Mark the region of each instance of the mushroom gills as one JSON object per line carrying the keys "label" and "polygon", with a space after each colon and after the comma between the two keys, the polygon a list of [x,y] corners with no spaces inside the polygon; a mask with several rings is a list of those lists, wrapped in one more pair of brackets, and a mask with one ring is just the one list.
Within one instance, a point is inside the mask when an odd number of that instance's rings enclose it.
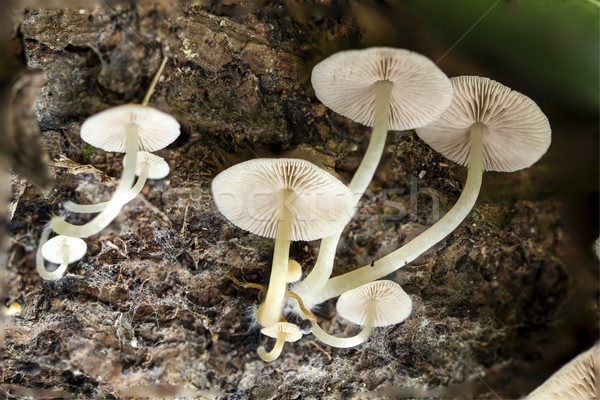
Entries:
{"label": "mushroom gills", "polygon": [[[69,264],[79,260],[84,256],[87,250],[87,245],[82,239],[60,235],[48,240],[52,228],[48,226],[42,230],[38,249],[36,255],[36,269],[40,276],[45,280],[57,280],[62,278]],[[58,264],[58,267],[53,271],[47,271],[45,264],[45,260]]]}

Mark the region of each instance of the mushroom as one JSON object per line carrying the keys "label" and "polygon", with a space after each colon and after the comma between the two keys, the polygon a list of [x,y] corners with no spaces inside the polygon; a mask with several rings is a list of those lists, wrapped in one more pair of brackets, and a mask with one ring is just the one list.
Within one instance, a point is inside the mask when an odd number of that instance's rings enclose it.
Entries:
{"label": "mushroom", "polygon": [[[338,52],[317,64],[312,71],[312,84],[318,99],[329,108],[361,124],[373,127],[370,141],[364,157],[348,186],[355,195],[355,207],[372,179],[383,152],[388,130],[409,130],[428,124],[440,116],[449,105],[452,98],[452,87],[448,78],[429,58],[409,50],[384,47],[375,47],[367,49]],[[331,275],[337,246],[343,229],[343,225],[337,233],[322,241],[315,266],[303,281],[296,285],[295,290],[302,292],[319,289]]]}
{"label": "mushroom", "polygon": [[332,347],[347,348],[356,346],[366,341],[374,327],[379,327],[393,325],[404,321],[412,312],[412,301],[406,292],[397,283],[387,280],[382,280],[368,283],[357,288],[343,293],[337,301],[336,308],[340,316],[356,324],[364,326],[362,330],[355,336],[346,338],[334,337],[323,330],[314,322],[312,334],[324,343]]}
{"label": "mushroom", "polygon": [[600,395],[600,344],[596,343],[593,347],[582,353],[569,362],[552,375],[541,385],[526,397],[526,400],[549,399],[597,399]]}
{"label": "mushroom", "polygon": [[[170,171],[168,163],[161,157],[145,151],[138,151],[135,173],[138,178],[135,185],[127,193],[124,204],[128,203],[140,193],[144,186],[147,179],[162,179],[168,175]],[[84,205],[68,201],[63,205],[68,211],[79,213],[94,213],[103,211],[110,202],[104,202],[93,204]]]}
{"label": "mushroom", "polygon": [[467,180],[457,203],[436,223],[406,245],[369,265],[331,279],[317,291],[300,291],[294,288],[294,292],[304,299],[305,305],[309,308],[359,285],[384,277],[412,261],[452,232],[469,214],[478,196],[484,170],[508,172],[519,170],[530,166],[540,159],[550,146],[551,132],[547,118],[535,103],[526,96],[490,79],[472,76],[464,76],[451,79],[454,90],[454,98],[446,112],[434,123],[416,130],[421,138],[446,157],[462,165],[468,165]]}
{"label": "mushroom", "polygon": [[98,147],[106,151],[125,152],[124,167],[121,179],[111,199],[100,214],[91,221],[83,225],[72,225],[56,215],[50,222],[52,229],[59,234],[74,237],[87,237],[95,234],[106,227],[117,216],[128,197],[128,192],[133,185],[138,150],[150,152],[164,148],[179,136],[179,124],[175,118],[166,113],[147,106],[151,94],[166,62],[166,57],[162,63],[144,100],[141,105],[129,104],[116,107],[103,111],[88,118],[82,125],[80,134],[82,139],[93,146]]}
{"label": "mushroom", "polygon": [[21,313],[22,308],[20,303],[16,301],[14,301],[7,304],[3,304],[0,308],[0,314],[6,316],[12,316],[17,315]]}
{"label": "mushroom", "polygon": [[212,191],[215,202],[220,212],[233,224],[252,233],[269,238],[275,238],[275,246],[270,280],[264,303],[258,308],[257,317],[262,326],[268,327],[277,323],[281,317],[287,285],[290,241],[307,240],[316,240],[332,234],[346,224],[353,214],[352,194],[344,184],[330,174],[307,161],[296,159],[255,159],[235,165],[217,175],[212,182]]}
{"label": "mushroom", "polygon": [[[50,231],[47,227],[42,233],[42,240],[43,244],[38,249],[38,253],[36,259],[36,267],[37,271],[42,278],[46,280],[58,280],[63,276],[67,268],[68,264],[81,259],[85,254],[87,250],[87,245],[82,239],[60,235],[48,240],[47,239]],[[60,265],[54,271],[50,272],[45,267],[44,259],[52,263]]]}
{"label": "mushroom", "polygon": [[290,259],[288,263],[288,267],[286,281],[289,283],[295,282],[299,280],[301,278],[302,274],[302,268],[300,264],[296,261],[292,259]]}
{"label": "mushroom", "polygon": [[271,362],[278,358],[281,353],[285,342],[297,342],[302,336],[300,329],[297,325],[286,322],[279,322],[272,326],[263,328],[261,332],[267,336],[274,338],[276,338],[276,342],[272,350],[268,352],[265,350],[264,346],[261,346],[256,350],[261,359],[267,362]]}

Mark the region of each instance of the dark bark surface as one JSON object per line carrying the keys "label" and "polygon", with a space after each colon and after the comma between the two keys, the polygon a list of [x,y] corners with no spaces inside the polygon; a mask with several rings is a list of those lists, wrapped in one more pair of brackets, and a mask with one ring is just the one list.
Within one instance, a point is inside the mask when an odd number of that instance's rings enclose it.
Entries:
{"label": "dark bark surface", "polygon": [[[441,397],[511,398],[526,394],[556,366],[542,363],[551,353],[554,360],[593,342],[598,316],[595,265],[588,254],[572,256],[589,245],[574,240],[563,211],[564,200],[545,191],[557,168],[546,161],[514,174],[485,174],[482,198],[463,225],[424,256],[389,277],[402,285],[414,302],[412,316],[402,325],[376,329],[367,343],[350,350],[330,349],[307,335],[299,342],[287,344],[281,357],[268,365],[258,358],[255,348],[265,341],[251,315],[260,298],[257,290],[238,287],[227,277],[264,284],[268,278],[273,242],[238,229],[219,215],[210,193],[210,179],[226,167],[254,157],[292,156],[309,158],[348,182],[366,147],[369,130],[327,110],[314,96],[309,80],[311,67],[326,55],[343,48],[364,46],[365,29],[357,19],[325,5],[297,4],[293,6],[195,6],[179,5],[99,6],[93,9],[29,9],[15,16],[28,69],[42,70],[45,81],[35,112],[56,182],[47,196],[16,174],[12,181],[11,243],[8,254],[6,302],[20,304],[21,312],[5,318],[1,381],[4,392],[17,399],[32,393],[40,397],[117,398],[174,396],[228,399],[265,398],[294,399],[350,398],[362,392],[377,391],[374,397],[398,397],[427,389]],[[41,228],[66,200],[89,204],[110,198],[122,170],[122,156],[88,147],[78,136],[84,118],[114,105],[140,102],[164,54],[170,59],[150,104],[177,117],[183,125],[181,138],[159,154],[171,165],[171,174],[164,180],[148,182],[142,194],[125,206],[117,220],[99,234],[86,239],[89,253],[60,281],[45,283],[35,271],[35,252]],[[356,219],[346,229],[336,263],[336,274],[369,263],[399,247],[430,225],[436,196],[443,214],[458,199],[465,171],[433,151],[412,132],[390,133],[384,158]],[[327,302],[317,312],[324,329],[339,335],[350,334],[358,328],[336,316],[334,302]],[[314,264],[319,242],[295,242],[291,254],[307,271]],[[458,72],[467,61],[454,58],[445,72]],[[86,215],[68,217],[74,222],[87,220]],[[412,42],[425,40],[417,29]],[[429,47],[434,56],[439,46],[434,41]],[[416,197],[417,213],[409,212]],[[584,305],[576,314],[572,303]]]}

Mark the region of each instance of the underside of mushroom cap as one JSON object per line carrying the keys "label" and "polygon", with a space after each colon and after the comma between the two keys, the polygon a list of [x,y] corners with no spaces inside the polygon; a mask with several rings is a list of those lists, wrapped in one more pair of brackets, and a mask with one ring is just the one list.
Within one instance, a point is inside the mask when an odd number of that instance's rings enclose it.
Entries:
{"label": "underside of mushroom cap", "polygon": [[295,342],[299,340],[302,336],[300,329],[297,325],[291,323],[285,322],[280,322],[270,327],[266,327],[261,330],[261,333],[273,338],[277,338],[280,333],[285,333],[285,341],[290,342]]}
{"label": "underside of mushroom cap", "polygon": [[465,166],[468,165],[470,144],[469,128],[477,122],[485,127],[482,139],[483,165],[484,170],[491,171],[510,172],[526,168],[538,161],[547,150],[551,141],[551,130],[548,120],[536,103],[526,96],[490,79],[473,76],[463,76],[450,79],[454,89],[453,101],[445,112],[434,122],[424,127],[416,129],[417,134],[435,150],[451,160]]}
{"label": "underside of mushroom cap", "polygon": [[375,303],[375,310],[373,326],[378,327],[391,325],[399,323],[405,320],[412,313],[412,301],[406,292],[397,283],[387,280],[380,280],[365,284],[355,289],[346,292],[341,295],[337,301],[336,308],[340,316],[358,325],[364,325],[368,318],[369,308],[369,303]]}
{"label": "underside of mushroom cap", "polygon": [[[137,154],[137,159],[135,173],[138,177],[140,175],[142,162],[148,165],[147,179],[161,179],[167,176],[170,172],[170,168],[167,162],[161,157],[151,153],[143,151],[139,151]],[[125,161],[123,159],[123,164]]]}
{"label": "underside of mushroom cap", "polygon": [[70,263],[79,260],[84,257],[87,250],[87,244],[80,238],[58,235],[47,241],[41,248],[42,256],[48,261],[57,264],[61,264],[63,261],[63,257],[65,246],[69,254],[68,261]]}
{"label": "underside of mushroom cap", "polygon": [[347,223],[354,213],[352,192],[341,182],[333,176],[308,161],[297,159],[256,159],[241,163],[227,169],[215,177],[212,183],[213,196],[220,212],[230,221],[239,227],[260,236],[271,238],[276,237],[277,225],[280,218],[284,192],[288,191],[289,195],[284,205],[290,213],[291,223],[291,240],[316,240],[333,234]]}
{"label": "underside of mushroom cap", "polygon": [[154,108],[135,104],[128,104],[105,110],[86,119],[82,125],[80,133],[82,140],[94,146],[110,152],[124,152],[126,139],[125,127],[130,124],[138,125],[139,149],[148,152],[160,150],[174,141],[180,135],[180,126],[177,120],[170,115]]}
{"label": "underside of mushroom cap", "polygon": [[527,400],[548,399],[556,400],[563,399],[597,399],[600,395],[600,344],[596,343],[592,348],[582,353],[562,367],[526,398]]}
{"label": "underside of mushroom cap", "polygon": [[375,83],[379,81],[388,81],[393,83],[390,99],[389,130],[406,130],[425,125],[435,120],[448,106],[452,98],[452,87],[447,77],[429,58],[409,50],[384,47],[374,47],[369,49],[343,51],[332,55],[315,66],[311,76],[312,84],[318,99],[329,108],[336,112],[364,125],[373,126],[375,110]]}

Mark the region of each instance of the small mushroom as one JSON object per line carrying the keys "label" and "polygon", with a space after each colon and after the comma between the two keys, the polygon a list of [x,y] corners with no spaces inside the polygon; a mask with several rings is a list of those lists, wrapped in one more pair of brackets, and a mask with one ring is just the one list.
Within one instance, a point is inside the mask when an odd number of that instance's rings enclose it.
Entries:
{"label": "small mushroom", "polygon": [[132,187],[135,176],[136,163],[138,150],[150,152],[162,149],[175,140],[180,133],[179,124],[175,118],[166,113],[147,106],[149,98],[166,62],[166,57],[155,77],[142,105],[130,104],[119,106],[103,111],[88,118],[82,125],[80,135],[83,140],[106,151],[125,152],[124,167],[120,182],[104,210],[91,221],[83,225],[74,225],[69,223],[57,216],[52,218],[50,224],[53,230],[60,234],[73,237],[87,237],[98,233],[114,220],[127,200],[129,191]]}
{"label": "small mushroom", "polygon": [[356,324],[364,326],[362,330],[356,336],[345,338],[335,337],[322,330],[315,322],[312,334],[324,343],[332,347],[347,348],[359,345],[367,340],[373,328],[397,324],[404,321],[412,312],[412,301],[408,295],[397,283],[387,280],[382,280],[368,283],[357,288],[343,293],[337,301],[336,308],[340,316]]}
{"label": "small mushroom", "polygon": [[566,364],[551,376],[541,385],[526,397],[526,400],[538,400],[547,399],[551,400],[574,399],[598,399],[600,395],[600,344],[596,343],[593,347],[582,353]]}
{"label": "small mushroom", "polygon": [[[125,204],[132,200],[142,191],[147,179],[162,179],[168,175],[170,171],[168,163],[161,157],[145,151],[139,151],[137,154],[137,160],[135,174],[138,178],[137,183],[129,190],[123,204]],[[78,204],[68,200],[64,205],[66,209],[72,212],[83,213],[94,213],[103,211],[109,203],[108,201],[99,203],[86,205],[82,204]]]}
{"label": "small mushroom", "polygon": [[13,316],[17,315],[21,313],[22,308],[20,303],[16,301],[13,301],[8,304],[4,305],[4,303],[0,308],[0,314],[4,315],[5,316]]}
{"label": "small mushroom", "polygon": [[330,174],[307,161],[296,159],[256,159],[240,163],[227,169],[215,177],[212,183],[213,198],[220,212],[230,221],[241,228],[261,236],[276,239],[270,280],[265,300],[256,313],[261,326],[268,327],[277,323],[281,317],[287,285],[290,241],[307,240],[316,240],[332,234],[348,222],[354,211],[352,204],[352,194],[346,186]]}
{"label": "small mushroom", "polygon": [[290,259],[288,263],[288,267],[286,281],[289,283],[295,282],[299,280],[302,276],[302,268],[300,264],[296,261],[292,259]]}
{"label": "small mushroom", "polygon": [[[60,235],[47,241],[41,246],[41,250],[37,256],[36,270],[44,280],[58,280],[63,276],[69,264],[83,258],[87,250],[87,244],[82,239]],[[54,271],[50,272],[45,267],[44,259],[52,263],[60,265]],[[46,230],[46,235],[50,232]]]}
{"label": "small mushroom", "polygon": [[[355,207],[371,181],[381,158],[385,144],[388,130],[409,130],[431,123],[449,106],[452,98],[452,86],[446,75],[428,58],[422,55],[408,50],[385,47],[374,47],[369,49],[344,51],[336,53],[317,64],[312,71],[312,84],[316,95],[322,103],[334,111],[362,124],[373,127],[370,141],[366,152],[348,187],[354,194]],[[335,254],[342,230],[322,241],[315,266],[303,281],[297,284],[294,290],[302,292],[319,289],[330,276],[333,268]]]}
{"label": "small mushroom", "polygon": [[265,335],[276,339],[276,342],[272,350],[268,352],[265,350],[264,346],[261,346],[256,350],[261,359],[267,362],[271,362],[278,358],[281,353],[285,342],[297,342],[302,336],[300,329],[297,325],[286,322],[280,322],[272,326],[263,328],[261,331]]}
{"label": "small mushroom", "polygon": [[547,118],[535,103],[526,96],[490,79],[472,76],[451,78],[454,89],[454,97],[451,104],[441,117],[430,125],[417,129],[417,134],[435,149],[452,160],[468,167],[467,181],[457,202],[440,220],[406,245],[369,265],[331,279],[322,287],[308,293],[300,292],[294,288],[294,292],[304,299],[305,305],[309,308],[361,284],[382,278],[409,263],[440,241],[458,227],[470,212],[478,196],[484,170],[511,172],[531,166],[547,151],[551,140],[551,131]]}

